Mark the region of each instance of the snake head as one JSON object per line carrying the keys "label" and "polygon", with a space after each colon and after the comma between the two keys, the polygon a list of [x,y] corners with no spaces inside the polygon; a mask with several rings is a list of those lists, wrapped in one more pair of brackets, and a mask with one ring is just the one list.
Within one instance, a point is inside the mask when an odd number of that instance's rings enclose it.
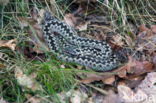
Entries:
{"label": "snake head", "polygon": [[41,19],[42,17],[41,24],[42,25],[44,25],[46,23],[56,19],[52,14],[50,11],[46,10],[41,10],[40,13]]}
{"label": "snake head", "polygon": [[53,17],[51,12],[49,11],[45,11],[44,14],[44,20],[46,21],[50,21],[55,18]]}

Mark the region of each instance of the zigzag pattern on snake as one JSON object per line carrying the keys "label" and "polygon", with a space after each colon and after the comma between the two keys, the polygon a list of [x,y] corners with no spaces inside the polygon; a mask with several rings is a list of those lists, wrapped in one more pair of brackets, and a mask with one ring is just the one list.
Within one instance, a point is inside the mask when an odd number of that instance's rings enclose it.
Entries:
{"label": "zigzag pattern on snake", "polygon": [[42,21],[42,25],[43,29],[44,37],[52,53],[56,55],[58,59],[68,62],[73,62],[87,67],[91,68],[96,71],[108,71],[116,68],[119,64],[118,58],[117,58],[115,54],[113,54],[112,50],[109,44],[108,44],[104,41],[102,41],[94,40],[78,36],[76,31],[71,27],[65,23],[52,16],[50,12],[45,12],[44,15],[44,17]]}

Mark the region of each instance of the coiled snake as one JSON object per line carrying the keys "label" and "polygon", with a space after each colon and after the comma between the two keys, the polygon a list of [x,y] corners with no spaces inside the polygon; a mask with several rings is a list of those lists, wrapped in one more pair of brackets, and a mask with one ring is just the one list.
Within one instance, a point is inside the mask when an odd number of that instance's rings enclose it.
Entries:
{"label": "coiled snake", "polygon": [[58,59],[68,62],[73,62],[87,67],[91,68],[96,71],[107,71],[111,70],[115,68],[119,65],[119,63],[118,59],[115,54],[113,54],[112,50],[109,44],[108,44],[104,41],[93,40],[91,39],[80,37],[78,36],[76,31],[71,27],[65,23],[52,16],[51,13],[46,11],[44,14],[44,17],[42,21],[42,25],[44,36],[45,39],[52,53],[56,55]]}

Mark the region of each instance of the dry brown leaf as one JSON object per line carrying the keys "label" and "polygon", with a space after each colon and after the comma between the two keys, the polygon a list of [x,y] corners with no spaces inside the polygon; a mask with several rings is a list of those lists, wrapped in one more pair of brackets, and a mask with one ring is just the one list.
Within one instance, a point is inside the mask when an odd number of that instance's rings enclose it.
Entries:
{"label": "dry brown leaf", "polygon": [[151,95],[156,96],[156,84],[155,86],[156,82],[156,72],[150,72],[152,73],[148,73],[144,80],[143,80],[141,84],[140,82],[140,85],[135,89],[140,89],[144,91],[147,95]]}
{"label": "dry brown leaf", "polygon": [[86,93],[82,92],[78,91],[80,90],[75,90],[74,92],[73,90],[71,97],[70,98],[70,102],[73,103],[81,103],[86,100],[87,97],[88,99],[88,95]]}
{"label": "dry brown leaf", "polygon": [[127,63],[123,66],[116,70],[114,71],[117,72],[118,72],[118,76],[122,78],[125,77],[127,77],[127,71],[130,71],[132,67],[136,66],[135,65],[135,62],[133,58],[131,57],[129,57],[129,59],[128,63]]}
{"label": "dry brown leaf", "polygon": [[131,37],[126,35],[125,37],[125,41],[128,46],[130,47],[134,47],[135,46],[135,42],[134,41]]}
{"label": "dry brown leaf", "polygon": [[150,30],[143,24],[141,26],[140,24],[139,31],[141,32]]}
{"label": "dry brown leaf", "polygon": [[11,39],[13,40],[0,40],[0,47],[7,47],[14,51],[16,47],[16,44],[17,40],[15,39]]}
{"label": "dry brown leaf", "polygon": [[116,70],[117,73],[118,71],[118,76],[122,78],[126,77],[127,78],[126,74],[128,73],[132,74],[136,76],[136,75],[140,75],[151,71],[154,69],[154,64],[151,63],[147,61],[138,61],[131,57],[129,57],[129,62],[125,65]]}
{"label": "dry brown leaf", "polygon": [[109,92],[108,90],[108,95],[104,96],[106,97],[104,98],[102,103],[121,103],[119,100],[118,95],[113,92],[115,91],[110,90]]}
{"label": "dry brown leaf", "polygon": [[74,14],[69,13],[65,15],[64,18],[65,23],[69,24],[68,25],[77,29],[80,31],[88,30],[87,29],[87,27],[90,22],[85,22],[82,20],[78,20],[81,18],[79,17],[74,16]]}
{"label": "dry brown leaf", "polygon": [[[140,83],[138,87],[135,88],[135,90],[138,92],[136,93],[135,94],[138,94],[136,99],[135,95],[133,96],[135,97],[132,99],[136,100],[143,100],[144,98],[144,101],[140,103],[155,103],[156,99],[155,96],[156,98],[156,90],[155,86],[156,80],[156,72],[150,72],[152,73],[148,73],[144,80]],[[138,93],[139,90],[141,92]]]}
{"label": "dry brown leaf", "polygon": [[140,32],[139,33],[137,37],[137,47],[141,50],[145,49],[149,51],[151,53],[155,51],[156,49],[156,26],[154,25],[152,25],[151,28],[148,28],[144,26],[141,26]]}
{"label": "dry brown leaf", "polygon": [[81,82],[86,84],[96,81],[100,81],[100,80],[104,82],[102,83],[111,84],[115,81],[115,77],[113,76],[116,74],[110,73],[110,74],[105,72],[103,73],[98,73],[100,74],[92,73],[87,74],[89,73],[85,74],[87,77],[81,80]]}
{"label": "dry brown leaf", "polygon": [[87,29],[89,22],[85,22],[85,23],[80,24],[77,26],[76,27],[79,31],[83,31],[87,30]]}
{"label": "dry brown leaf", "polygon": [[125,69],[129,68],[129,65],[124,65],[126,66],[121,67],[119,71],[118,72],[118,76],[121,78],[127,77],[127,70]]}
{"label": "dry brown leaf", "polygon": [[77,19],[73,14],[69,13],[70,14],[66,14],[64,17],[65,24],[66,22],[69,26],[74,27],[75,27],[77,23]]}
{"label": "dry brown leaf", "polygon": [[49,51],[48,45],[47,47],[45,40],[44,42],[44,39],[43,34],[41,28],[41,26],[37,24],[31,25],[32,27],[32,29],[30,29],[29,33],[32,40],[35,46],[34,46],[33,50],[38,53],[44,53],[45,51]]}
{"label": "dry brown leaf", "polygon": [[145,39],[145,40],[152,36],[153,34],[151,30],[152,29],[147,28],[145,25],[141,25],[139,28],[139,32],[140,31],[137,37],[139,38],[137,39]]}
{"label": "dry brown leaf", "polygon": [[118,82],[118,85],[126,85],[126,84],[125,80],[122,80]]}
{"label": "dry brown leaf", "polygon": [[[40,25],[37,23],[31,25],[36,32],[34,33],[36,33],[38,38],[42,41],[44,41],[43,32],[42,34],[42,29],[41,25]],[[31,31],[30,33],[32,33]]]}
{"label": "dry brown leaf", "polygon": [[18,20],[20,24],[21,29],[25,28],[23,27],[28,27],[30,23],[31,24],[35,24],[37,21],[30,17],[25,18],[27,17],[18,17]]}
{"label": "dry brown leaf", "polygon": [[43,9],[40,9],[38,14],[39,16],[39,18],[37,18],[38,24],[42,24],[42,20],[44,19],[44,13],[47,12]]}
{"label": "dry brown leaf", "polygon": [[87,84],[95,81],[99,81],[103,79],[103,77],[99,75],[95,74],[87,74],[87,78],[81,80],[81,82]]}
{"label": "dry brown leaf", "polygon": [[132,89],[128,87],[123,85],[119,85],[118,88],[118,93],[120,101],[126,103],[136,103],[141,102],[142,103],[142,101],[145,101],[147,97],[147,96],[143,91],[138,89],[136,93],[135,92],[131,90]]}
{"label": "dry brown leaf", "polygon": [[22,17],[18,17],[18,19],[22,28],[30,26],[28,27],[30,27],[28,31],[29,36],[30,34],[31,42],[35,45],[33,49],[36,53],[42,53],[46,51],[49,51],[48,47],[45,43],[44,39],[41,25],[38,23],[41,23],[41,18],[36,18],[40,15],[42,18],[43,16],[44,10],[42,10],[39,12],[40,14],[37,13],[35,9],[34,8],[31,12],[31,16],[33,17],[28,18]]}
{"label": "dry brown leaf", "polygon": [[74,103],[84,103],[84,101],[86,101],[87,97],[88,99],[88,95],[84,92],[79,90],[72,90],[74,89],[71,90],[67,92],[62,92],[58,94],[57,95],[60,101],[60,103],[67,103],[64,101],[66,101],[68,97],[69,99],[68,98],[69,101],[67,102]]}
{"label": "dry brown leaf", "polygon": [[41,11],[39,13],[41,14],[36,13],[36,11],[34,10],[31,12],[32,16],[31,14],[32,18],[31,19],[35,22],[29,22],[29,25],[31,25],[29,32],[29,34],[35,46],[34,48],[35,52],[40,53],[42,53],[46,51],[49,51],[49,49],[44,40],[42,29],[41,24],[40,26],[41,18],[36,18],[40,15],[42,17],[44,12],[41,8]]}
{"label": "dry brown leaf", "polygon": [[30,76],[28,76],[25,74],[23,72],[19,67],[16,67],[15,72],[15,77],[17,80],[17,81],[19,84],[20,85],[27,88],[31,89],[33,91],[39,90],[42,91],[43,90],[41,85],[33,78]]}
{"label": "dry brown leaf", "polygon": [[129,76],[128,79],[125,79],[123,80],[127,86],[131,88],[135,88],[140,84],[144,77],[144,75],[140,75],[136,76],[132,75],[133,76]]}
{"label": "dry brown leaf", "polygon": [[148,61],[144,61],[142,62],[136,61],[136,67],[135,74],[144,73],[151,71],[154,69],[154,65]]}
{"label": "dry brown leaf", "polygon": [[40,48],[39,44],[37,44],[32,48],[33,50],[34,51],[38,54],[43,53],[45,52],[40,49],[38,48]]}
{"label": "dry brown leaf", "polygon": [[111,76],[111,77],[103,79],[102,78],[103,83],[112,85],[113,84],[115,80],[115,76]]}
{"label": "dry brown leaf", "polygon": [[121,35],[114,35],[113,38],[112,43],[121,47],[125,44],[124,43],[122,39],[123,39]]}

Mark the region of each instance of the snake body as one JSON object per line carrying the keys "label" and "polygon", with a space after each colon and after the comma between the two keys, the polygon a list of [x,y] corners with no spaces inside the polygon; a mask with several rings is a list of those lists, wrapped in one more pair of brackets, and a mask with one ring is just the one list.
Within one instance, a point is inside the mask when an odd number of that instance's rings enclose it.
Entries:
{"label": "snake body", "polygon": [[71,27],[65,23],[52,16],[50,12],[45,12],[44,15],[44,17],[42,21],[42,25],[44,36],[45,39],[52,53],[56,55],[58,59],[68,62],[73,62],[87,67],[91,68],[96,71],[108,71],[116,68],[119,64],[118,58],[117,58],[115,54],[113,54],[112,50],[109,44],[104,41],[93,40],[91,39],[78,36],[76,31]]}

